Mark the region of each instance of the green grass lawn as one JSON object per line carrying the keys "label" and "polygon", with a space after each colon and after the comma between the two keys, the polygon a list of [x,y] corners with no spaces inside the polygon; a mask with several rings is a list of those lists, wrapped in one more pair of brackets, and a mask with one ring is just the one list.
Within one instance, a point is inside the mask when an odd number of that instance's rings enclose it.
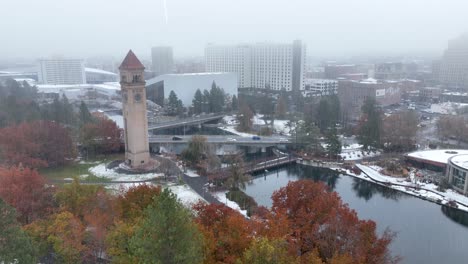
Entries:
{"label": "green grass lawn", "polygon": [[105,178],[98,177],[90,173],[88,169],[97,165],[101,163],[107,163],[117,159],[124,159],[124,153],[120,153],[116,154],[97,157],[84,161],[85,163],[74,162],[74,163],[64,166],[53,168],[47,168],[39,170],[40,174],[51,180],[60,180],[66,178],[70,178],[77,177],[87,174],[88,176],[85,181],[96,182],[103,182],[108,180]]}

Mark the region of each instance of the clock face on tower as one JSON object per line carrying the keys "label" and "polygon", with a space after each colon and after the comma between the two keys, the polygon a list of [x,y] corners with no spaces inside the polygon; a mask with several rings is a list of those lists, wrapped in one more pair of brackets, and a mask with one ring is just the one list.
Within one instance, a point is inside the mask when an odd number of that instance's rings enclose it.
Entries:
{"label": "clock face on tower", "polygon": [[141,94],[140,93],[136,93],[134,97],[135,102],[141,102],[142,98]]}

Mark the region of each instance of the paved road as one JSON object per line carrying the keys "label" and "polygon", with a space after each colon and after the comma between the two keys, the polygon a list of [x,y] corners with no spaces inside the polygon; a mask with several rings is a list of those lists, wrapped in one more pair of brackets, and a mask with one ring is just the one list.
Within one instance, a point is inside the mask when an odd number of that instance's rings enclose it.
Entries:
{"label": "paved road", "polygon": [[185,174],[183,174],[183,179],[185,183],[186,183],[196,192],[208,202],[211,204],[221,204],[221,202],[216,199],[211,193],[205,190],[205,184],[207,184],[206,177],[201,177],[203,176],[197,177],[192,177],[188,176]]}
{"label": "paved road", "polygon": [[[207,182],[206,177],[192,177],[185,175],[187,174],[182,174],[182,178],[186,184],[190,186],[194,191],[202,197],[208,202],[212,204],[220,204],[220,202],[213,196],[212,196],[210,192],[206,191],[204,187]],[[157,159],[162,163],[162,162],[166,162],[171,165],[170,166],[172,171],[172,174],[176,174],[174,171],[177,171],[177,174],[183,172],[179,169],[179,168],[174,161],[168,158],[159,156],[152,156]]]}
{"label": "paved road", "polygon": [[179,119],[171,121],[157,123],[148,125],[148,130],[156,130],[173,128],[199,124],[208,122],[220,119],[224,117],[224,113],[219,115],[208,115],[197,117],[187,118],[183,119]]}
{"label": "paved road", "polygon": [[[228,136],[215,136],[207,135],[203,137],[205,137],[208,143],[230,144],[237,145],[260,145],[283,144],[291,144],[292,140],[285,136],[269,136],[271,137],[260,136],[258,140],[252,139],[252,137],[246,137],[230,135]],[[188,143],[192,138],[192,136],[157,136],[149,135],[149,143],[171,143],[175,144],[182,143]]]}

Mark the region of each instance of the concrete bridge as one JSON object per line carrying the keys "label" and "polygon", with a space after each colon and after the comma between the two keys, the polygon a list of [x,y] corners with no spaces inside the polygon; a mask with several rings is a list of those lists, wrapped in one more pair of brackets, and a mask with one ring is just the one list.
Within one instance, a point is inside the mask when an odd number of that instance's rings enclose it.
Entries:
{"label": "concrete bridge", "polygon": [[200,125],[204,123],[221,119],[226,115],[222,114],[213,114],[211,115],[204,115],[196,117],[187,118],[174,120],[165,122],[153,123],[148,125],[148,130],[158,130],[169,129],[173,128],[191,126],[196,125]]}
{"label": "concrete bridge", "polygon": [[[213,149],[217,155],[224,155],[236,153],[243,151],[248,153],[265,152],[267,148],[276,147],[281,149],[285,149],[287,145],[291,144],[292,142],[289,138],[285,137],[272,136],[272,137],[257,136],[253,137],[229,136],[214,136],[208,135],[203,137],[205,137],[207,142]],[[193,136],[162,136],[150,135],[148,140],[153,151],[161,150],[161,148],[168,152],[179,154],[185,149],[186,149]]]}

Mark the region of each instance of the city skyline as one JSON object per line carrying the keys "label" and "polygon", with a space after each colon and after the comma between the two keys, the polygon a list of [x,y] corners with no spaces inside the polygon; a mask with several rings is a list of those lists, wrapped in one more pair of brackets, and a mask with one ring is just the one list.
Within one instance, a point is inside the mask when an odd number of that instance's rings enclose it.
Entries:
{"label": "city skyline", "polygon": [[300,39],[306,43],[310,55],[335,55],[339,56],[362,55],[424,53],[441,54],[446,47],[448,41],[468,31],[468,18],[463,14],[468,7],[468,3],[454,0],[450,1],[433,0],[429,1],[417,0],[411,2],[400,0],[388,2],[364,0],[348,1],[337,0],[327,1],[305,1],[273,2],[261,0],[255,1],[220,1],[208,0],[192,1],[180,0],[168,1],[166,12],[162,0],[150,2],[143,0],[134,1],[130,7],[126,1],[102,1],[98,3],[88,0],[72,3],[64,3],[54,0],[37,1],[19,0],[5,3],[5,10],[9,10],[0,19],[5,35],[15,36],[16,42],[4,42],[4,47],[0,52],[0,57],[7,58],[27,57],[36,58],[58,54],[77,57],[85,57],[99,55],[111,55],[123,58],[122,50],[134,49],[143,58],[149,57],[151,46],[168,45],[174,47],[174,53],[180,56],[202,55],[207,43],[228,44],[265,42],[280,43]]}

